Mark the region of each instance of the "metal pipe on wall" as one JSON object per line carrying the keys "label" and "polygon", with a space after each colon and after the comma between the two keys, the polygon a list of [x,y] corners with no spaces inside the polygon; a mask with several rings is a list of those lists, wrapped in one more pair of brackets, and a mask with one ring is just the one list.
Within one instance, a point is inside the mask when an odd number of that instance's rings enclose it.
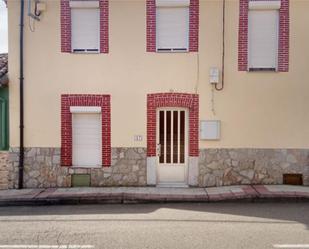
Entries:
{"label": "metal pipe on wall", "polygon": [[19,76],[20,84],[20,127],[19,125],[20,131],[20,136],[19,157],[19,171],[18,188],[21,189],[23,188],[23,184],[24,164],[24,72],[23,68],[24,64],[24,15],[24,0],[20,0],[20,53],[20,78]]}

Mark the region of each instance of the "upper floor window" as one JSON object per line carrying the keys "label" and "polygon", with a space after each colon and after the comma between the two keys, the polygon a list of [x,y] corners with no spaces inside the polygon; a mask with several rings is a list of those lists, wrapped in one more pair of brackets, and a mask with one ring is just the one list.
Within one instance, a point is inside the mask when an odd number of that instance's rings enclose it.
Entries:
{"label": "upper floor window", "polygon": [[70,1],[71,12],[72,46],[72,52],[99,52],[100,40],[100,20],[99,1]]}
{"label": "upper floor window", "polygon": [[166,1],[168,0],[156,0],[156,23],[157,21],[156,37],[157,51],[175,51],[173,52],[182,51],[188,51],[189,47],[189,9],[190,1],[188,0]]}
{"label": "upper floor window", "polygon": [[279,17],[280,1],[249,1],[248,26],[248,63],[249,71],[262,70],[272,71],[276,71],[278,67],[278,55],[279,33]]}
{"label": "upper floor window", "polygon": [[289,10],[290,0],[239,0],[239,20],[238,53],[238,71],[264,71],[289,72],[289,26],[290,21],[289,14]]}
{"label": "upper floor window", "polygon": [[199,36],[199,0],[146,0],[146,16],[147,24],[146,26],[147,30],[146,35],[147,43],[147,52],[198,52]]}
{"label": "upper floor window", "polygon": [[61,6],[61,51],[69,53],[73,52],[76,53],[108,53],[109,49],[109,0],[60,0]]}

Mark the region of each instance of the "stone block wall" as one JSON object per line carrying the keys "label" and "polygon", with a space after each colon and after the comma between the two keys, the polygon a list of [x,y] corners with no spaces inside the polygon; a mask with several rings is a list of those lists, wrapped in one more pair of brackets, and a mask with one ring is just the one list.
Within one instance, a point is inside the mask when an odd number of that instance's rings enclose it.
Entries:
{"label": "stone block wall", "polygon": [[199,187],[219,186],[245,184],[283,184],[283,174],[288,173],[296,173],[303,174],[304,185],[309,185],[309,149],[206,149],[200,150],[199,163]]}
{"label": "stone block wall", "polygon": [[0,151],[0,190],[8,189],[8,152],[6,151]]}
{"label": "stone block wall", "polygon": [[[25,148],[25,154],[24,177],[24,188],[39,188],[62,187],[71,187],[71,174],[90,174],[91,178],[91,186],[99,187],[102,186],[142,186],[146,185],[146,149],[142,148],[112,148],[112,162],[110,167],[95,168],[89,169],[84,168],[66,167],[60,166],[60,148]],[[17,188],[18,184],[18,172],[19,148],[11,148],[9,155],[9,188]]]}
{"label": "stone block wall", "polygon": [[[199,154],[198,165],[198,186],[203,187],[246,184],[283,184],[283,174],[288,173],[298,173],[303,175],[304,185],[309,185],[309,149],[202,149]],[[91,178],[91,186],[97,187],[112,186],[147,186],[146,157],[147,152],[146,148],[112,148],[112,158],[110,167],[94,168],[90,169],[84,168],[66,167],[60,166],[60,148],[26,148],[25,153],[24,187],[27,188],[71,187],[71,176],[74,174],[89,174]],[[7,153],[0,153],[0,187],[5,188],[17,188],[18,178],[19,150],[14,148],[9,151],[9,162],[7,162]],[[2,166],[8,163],[8,167]]]}

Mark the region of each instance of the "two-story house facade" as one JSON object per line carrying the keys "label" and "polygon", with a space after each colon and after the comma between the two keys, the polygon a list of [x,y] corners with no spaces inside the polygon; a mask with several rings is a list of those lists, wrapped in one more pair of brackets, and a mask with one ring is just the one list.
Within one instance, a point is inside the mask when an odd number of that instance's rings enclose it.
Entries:
{"label": "two-story house facade", "polygon": [[[309,184],[309,117],[307,107],[309,103],[309,51],[308,16],[309,1],[301,0],[98,0],[89,1],[68,0],[31,2],[30,12],[40,20],[27,16],[29,5],[25,4],[24,48],[24,140],[25,152],[22,170],[24,187],[30,188],[45,187],[66,187],[75,186],[75,180],[82,176],[92,186],[163,186],[174,187],[197,186],[217,186],[237,184],[282,184],[285,174],[299,174],[305,184]],[[9,30],[9,74],[10,84],[9,99],[10,127],[9,176],[10,188],[17,188],[20,172],[19,167],[20,125],[20,1],[12,0],[8,2]]]}

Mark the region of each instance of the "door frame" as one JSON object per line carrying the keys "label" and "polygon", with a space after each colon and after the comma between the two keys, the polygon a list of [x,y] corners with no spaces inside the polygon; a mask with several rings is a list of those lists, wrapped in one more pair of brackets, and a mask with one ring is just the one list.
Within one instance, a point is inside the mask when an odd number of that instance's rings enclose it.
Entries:
{"label": "door frame", "polygon": [[188,115],[188,127],[189,131],[188,136],[189,136],[188,143],[188,161],[187,182],[189,186],[198,186],[198,181],[199,169],[198,165],[199,149],[199,94],[172,92],[162,92],[160,93],[151,93],[147,94],[147,159],[146,180],[148,186],[155,186],[157,183],[157,156],[156,145],[157,121],[157,109],[167,107],[182,108],[186,108],[189,110]]}
{"label": "door frame", "polygon": [[[160,144],[159,143],[159,138],[160,134],[159,132],[160,128],[159,121],[159,115],[160,111],[179,111],[179,114],[181,111],[185,111],[185,142],[184,147],[185,145],[184,156],[184,161],[183,165],[184,169],[184,182],[160,182],[160,172],[159,166],[160,168],[159,156],[157,152],[156,157],[156,161],[157,163],[156,168],[156,172],[157,176],[156,183],[157,185],[176,186],[188,186],[188,175],[189,153],[189,121],[189,109],[184,107],[158,107],[160,108],[156,108],[156,124],[157,122],[156,131],[156,145]],[[172,150],[171,148],[171,150],[171,162],[173,157]],[[176,167],[178,166],[173,166],[173,163],[170,163],[170,167]],[[168,164],[164,163],[169,168]],[[163,128],[166,129],[166,126]],[[172,128],[172,124],[171,122],[171,126]]]}

